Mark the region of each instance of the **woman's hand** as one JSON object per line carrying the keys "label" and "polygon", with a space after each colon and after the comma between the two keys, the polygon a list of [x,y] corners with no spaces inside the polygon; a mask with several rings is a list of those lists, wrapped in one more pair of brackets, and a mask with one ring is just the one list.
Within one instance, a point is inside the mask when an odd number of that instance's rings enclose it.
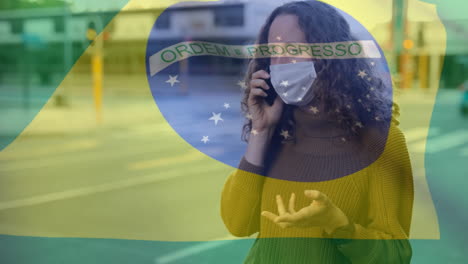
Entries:
{"label": "woman's hand", "polygon": [[251,80],[249,84],[250,90],[248,101],[248,105],[249,111],[252,117],[252,128],[260,132],[264,130],[270,129],[274,127],[278,122],[281,116],[283,105],[281,98],[277,96],[272,106],[270,106],[266,103],[265,98],[267,95],[260,87],[267,89],[273,89],[273,87],[269,87],[264,79],[270,78],[270,75],[265,70],[260,70],[252,74]]}
{"label": "woman's hand", "polygon": [[289,208],[286,210],[280,195],[275,196],[279,215],[273,213],[268,211],[263,211],[262,215],[283,228],[292,227],[309,227],[318,226],[323,228],[329,235],[337,228],[348,224],[348,218],[339,208],[335,206],[327,196],[319,191],[315,190],[306,190],[304,195],[312,200],[311,204],[297,211],[294,209],[295,205],[295,194],[292,192],[289,202]]}

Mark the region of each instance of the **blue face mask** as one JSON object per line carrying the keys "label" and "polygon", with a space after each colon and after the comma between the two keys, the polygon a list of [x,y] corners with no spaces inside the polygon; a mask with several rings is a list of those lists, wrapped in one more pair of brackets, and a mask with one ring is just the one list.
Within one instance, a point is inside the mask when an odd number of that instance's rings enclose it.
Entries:
{"label": "blue face mask", "polygon": [[317,76],[313,61],[306,61],[302,62],[298,62],[294,63],[270,65],[270,74],[273,87],[284,103],[291,105],[304,106],[310,103],[314,96],[312,86]]}

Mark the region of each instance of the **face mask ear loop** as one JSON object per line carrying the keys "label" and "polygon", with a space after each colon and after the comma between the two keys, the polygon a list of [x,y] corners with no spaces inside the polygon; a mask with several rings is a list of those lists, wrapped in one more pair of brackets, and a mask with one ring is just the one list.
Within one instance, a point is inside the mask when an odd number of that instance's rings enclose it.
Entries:
{"label": "face mask ear loop", "polygon": [[317,77],[317,73],[315,68],[315,64],[314,61],[310,61],[311,63],[312,68],[311,71],[311,77],[315,79]]}

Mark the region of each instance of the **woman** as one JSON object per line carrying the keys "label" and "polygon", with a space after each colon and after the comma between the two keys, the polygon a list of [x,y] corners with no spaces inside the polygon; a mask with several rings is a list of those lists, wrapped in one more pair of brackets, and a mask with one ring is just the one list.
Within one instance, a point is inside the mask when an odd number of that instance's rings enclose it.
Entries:
{"label": "woman", "polygon": [[[249,143],[238,167],[227,179],[221,196],[221,215],[226,226],[233,235],[241,237],[260,232],[244,263],[409,263],[412,255],[408,240],[413,200],[413,182],[410,162],[403,135],[397,126],[398,122],[391,116],[397,116],[398,110],[391,100],[391,86],[373,72],[375,63],[367,59],[325,60],[306,58],[271,57],[267,58],[255,58],[250,61],[246,79],[248,85],[242,104],[243,111],[249,117],[244,129],[243,139]],[[353,40],[348,23],[333,7],[318,1],[299,1],[284,4],[273,11],[260,31],[257,44],[278,42],[321,43]],[[271,106],[265,100],[268,89],[274,89],[278,95]],[[288,96],[290,91],[294,94],[301,94],[300,98]],[[288,197],[289,201],[286,207],[282,198]],[[266,83],[271,80],[272,88]]]}

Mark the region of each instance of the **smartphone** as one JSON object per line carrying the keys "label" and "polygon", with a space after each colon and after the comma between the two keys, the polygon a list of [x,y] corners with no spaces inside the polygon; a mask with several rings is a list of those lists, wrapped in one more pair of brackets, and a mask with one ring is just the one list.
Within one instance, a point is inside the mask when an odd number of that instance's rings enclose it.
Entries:
{"label": "smartphone", "polygon": [[[267,97],[265,97],[265,101],[271,106],[276,98],[277,94],[273,87],[273,86],[271,82],[271,77],[267,79],[264,79],[267,84],[270,88],[271,89],[266,90],[261,87],[261,89],[267,93]],[[270,75],[269,67],[266,67],[264,70],[268,72]]]}

